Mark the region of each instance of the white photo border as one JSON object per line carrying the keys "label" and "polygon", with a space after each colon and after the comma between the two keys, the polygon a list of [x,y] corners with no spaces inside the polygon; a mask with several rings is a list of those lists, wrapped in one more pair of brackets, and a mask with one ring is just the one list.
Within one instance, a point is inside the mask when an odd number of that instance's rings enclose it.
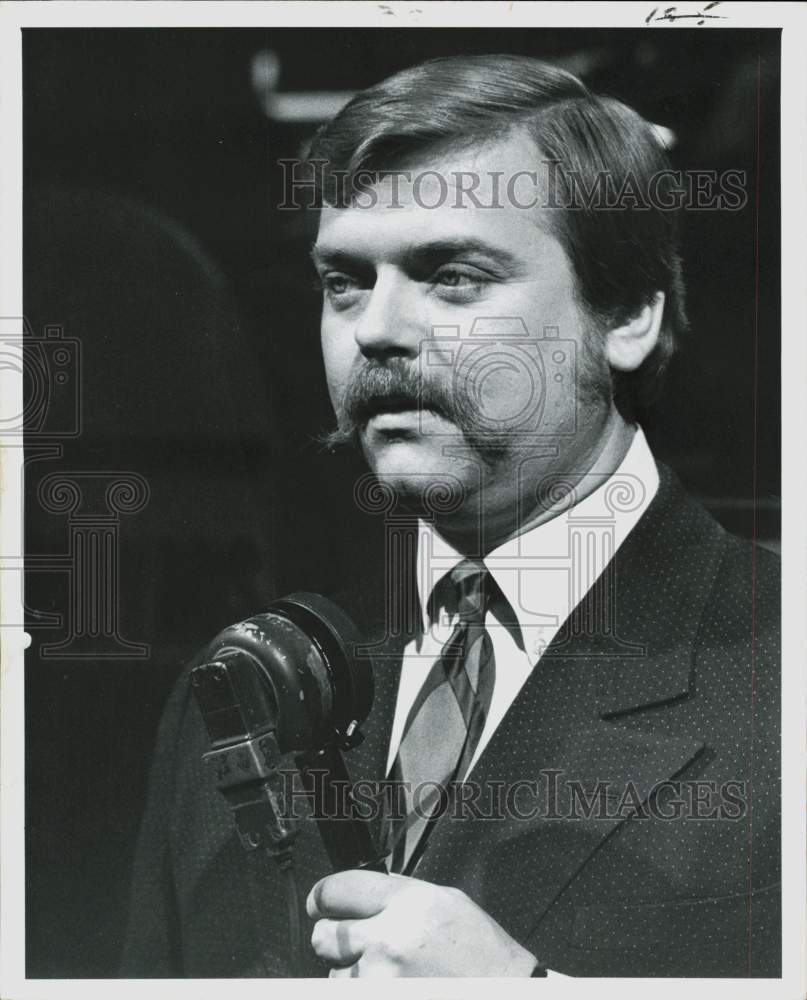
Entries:
{"label": "white photo border", "polygon": [[[804,528],[807,493],[803,438],[807,420],[807,288],[804,278],[807,236],[807,6],[784,3],[721,3],[722,21],[708,22],[700,30],[745,27],[782,28],[781,68],[782,264],[782,422],[783,690],[782,695],[783,979],[578,979],[556,976],[546,980],[411,980],[385,983],[385,996],[450,1000],[490,996],[494,990],[510,997],[584,997],[608,993],[624,998],[678,998],[683,987],[689,998],[799,1000],[807,994],[805,970],[805,736],[807,729],[807,533]],[[602,27],[643,27],[653,3],[390,2],[66,2],[5,2],[0,9],[0,129],[3,151],[0,160],[0,317],[22,317],[22,84],[21,29],[28,27],[407,27],[413,30],[441,27]],[[125,998],[169,994],[178,998],[264,998],[268,987],[266,980],[29,980],[25,978],[25,940],[23,652],[29,640],[21,628],[4,625],[22,619],[21,572],[0,572],[0,654],[2,661],[0,756],[2,791],[2,909],[0,913],[0,996],[12,1000]],[[20,505],[7,499],[22,496],[22,449],[18,442],[3,440],[0,474],[0,570],[9,554],[23,553]],[[378,987],[372,982],[283,980],[274,985],[289,999],[306,996],[375,996]],[[22,379],[16,387],[4,381],[0,415],[22,412]],[[655,22],[648,30],[677,31],[676,23]],[[697,11],[698,5],[683,3],[678,8]]]}

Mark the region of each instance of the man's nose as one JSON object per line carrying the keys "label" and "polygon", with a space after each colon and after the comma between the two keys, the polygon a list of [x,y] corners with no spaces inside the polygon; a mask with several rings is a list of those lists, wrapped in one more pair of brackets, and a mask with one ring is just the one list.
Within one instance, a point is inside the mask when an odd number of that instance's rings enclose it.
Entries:
{"label": "man's nose", "polygon": [[428,335],[428,330],[418,318],[419,313],[415,283],[399,275],[379,272],[355,329],[354,336],[361,353],[367,358],[376,360],[393,357],[416,358],[420,352],[422,342]]}

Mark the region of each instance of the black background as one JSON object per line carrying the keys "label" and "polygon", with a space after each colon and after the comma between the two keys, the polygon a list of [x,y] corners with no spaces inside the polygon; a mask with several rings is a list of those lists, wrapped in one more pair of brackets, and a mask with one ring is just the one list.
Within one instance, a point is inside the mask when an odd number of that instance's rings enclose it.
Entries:
{"label": "black background", "polygon": [[[657,411],[644,424],[652,445],[729,529],[776,547],[779,527],[779,32],[750,30],[660,30],[162,29],[24,30],[24,310],[36,336],[50,323],[81,343],[82,434],[63,442],[62,457],[33,461],[37,446],[50,440],[44,433],[27,435],[26,554],[43,558],[45,569],[27,574],[26,599],[33,642],[26,661],[27,970],[30,977],[114,976],[122,939],[131,859],[160,708],[183,662],[218,630],[292,589],[336,588],[379,540],[381,524],[356,512],[351,496],[359,459],[324,455],[312,439],[330,420],[318,344],[318,307],[306,250],[312,235],[305,213],[279,212],[278,158],[295,156],[315,125],[268,121],[250,81],[251,60],[267,48],[280,57],[282,91],[354,90],[431,56],[463,52],[522,52],[556,61],[675,132],[674,164],[680,167],[746,170],[749,201],[740,212],[687,212],[683,248],[692,327]],[[114,594],[121,636],[151,646],[147,659],[52,658],[41,647],[64,639],[67,627],[45,627],[43,613],[67,613],[69,575],[47,569],[47,559],[69,551],[68,518],[44,510],[36,495],[42,477],[55,472],[138,472],[149,483],[149,502],[138,514],[120,516],[120,582]]]}

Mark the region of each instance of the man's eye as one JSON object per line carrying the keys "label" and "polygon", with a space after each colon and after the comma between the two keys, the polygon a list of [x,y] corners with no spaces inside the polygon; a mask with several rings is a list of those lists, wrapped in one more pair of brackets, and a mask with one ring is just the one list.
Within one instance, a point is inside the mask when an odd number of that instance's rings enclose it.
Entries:
{"label": "man's eye", "polygon": [[462,290],[472,290],[481,288],[489,279],[487,275],[475,268],[452,266],[447,266],[439,269],[431,280],[433,284],[447,288]]}
{"label": "man's eye", "polygon": [[358,288],[356,281],[346,274],[340,273],[327,273],[322,276],[321,280],[322,288],[329,296],[338,297],[346,294]]}

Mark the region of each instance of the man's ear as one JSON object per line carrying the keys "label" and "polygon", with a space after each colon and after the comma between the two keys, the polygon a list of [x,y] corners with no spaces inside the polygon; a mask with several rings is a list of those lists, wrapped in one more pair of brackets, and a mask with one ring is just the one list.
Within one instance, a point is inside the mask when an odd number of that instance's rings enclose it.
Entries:
{"label": "man's ear", "polygon": [[606,336],[605,352],[607,360],[612,369],[620,371],[632,371],[638,368],[656,346],[661,325],[665,301],[665,294],[659,291],[655,295],[653,301],[644,307],[624,325],[611,329]]}

